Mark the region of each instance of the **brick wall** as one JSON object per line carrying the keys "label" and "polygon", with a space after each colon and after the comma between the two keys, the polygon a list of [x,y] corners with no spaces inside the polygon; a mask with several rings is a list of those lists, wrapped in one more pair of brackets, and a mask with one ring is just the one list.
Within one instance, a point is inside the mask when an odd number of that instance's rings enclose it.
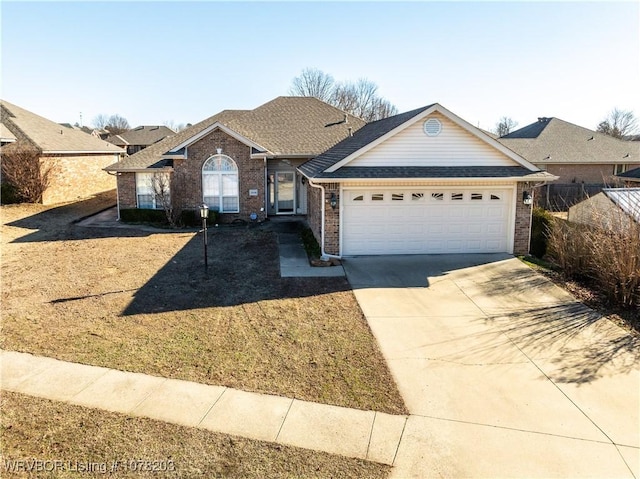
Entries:
{"label": "brick wall", "polygon": [[[188,147],[188,159],[179,164],[174,165],[174,190],[171,195],[180,207],[193,210],[202,204],[202,167],[205,161],[213,155],[217,154],[217,148],[222,149],[221,153],[228,156],[234,160],[238,168],[239,178],[239,198],[240,212],[236,214],[223,214],[220,220],[225,222],[232,221],[237,218],[248,220],[251,213],[257,213],[259,221],[266,217],[266,210],[264,202],[264,160],[250,159],[250,147],[219,130],[212,132],[192,145]],[[258,189],[258,196],[252,196],[248,194],[250,189]]]}
{"label": "brick wall", "polygon": [[44,205],[73,201],[116,188],[116,178],[101,169],[114,163],[118,160],[118,156],[113,154],[97,154],[90,155],[43,156],[40,161],[44,167],[52,166],[51,183],[44,193],[42,201]]}
{"label": "brick wall", "polygon": [[525,205],[523,202],[523,192],[527,191],[533,196],[536,191],[532,188],[530,183],[520,182],[517,185],[516,198],[516,208],[514,234],[514,254],[517,255],[529,254],[532,205]]}
{"label": "brick wall", "polygon": [[[601,184],[608,184],[612,183],[611,177],[614,173],[614,164],[608,164],[572,165],[570,164],[550,164],[546,166],[546,172],[561,177],[553,184],[572,183]],[[629,170],[639,166],[640,164],[629,165]]]}
{"label": "brick wall", "polygon": [[[335,183],[323,184],[325,188],[325,224],[325,245],[324,249],[325,253],[333,255],[340,255],[340,238],[339,234],[340,218],[340,191],[339,184]],[[336,194],[337,206],[334,210],[330,205],[330,201],[332,193]]]}
{"label": "brick wall", "polygon": [[[337,256],[340,252],[339,232],[340,218],[340,188],[338,183],[327,183],[320,185],[324,187],[324,198],[320,188],[313,187],[309,185],[307,189],[307,221],[318,243],[322,246],[322,205],[324,202],[324,209],[325,213],[324,222],[324,253]],[[335,193],[337,201],[336,209],[331,208],[330,203],[332,193]]]}
{"label": "brick wall", "polygon": [[321,245],[322,240],[321,236],[322,224],[321,225],[322,217],[322,210],[321,206],[322,204],[321,189],[308,185],[307,190],[307,221],[319,245]]}
{"label": "brick wall", "polygon": [[136,185],[135,173],[120,173],[117,177],[117,182],[119,202],[120,209],[137,208]]}

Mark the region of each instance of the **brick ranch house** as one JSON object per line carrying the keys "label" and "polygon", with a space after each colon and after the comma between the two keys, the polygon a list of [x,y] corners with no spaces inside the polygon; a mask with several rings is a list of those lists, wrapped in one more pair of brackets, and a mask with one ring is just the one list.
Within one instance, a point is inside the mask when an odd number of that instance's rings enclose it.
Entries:
{"label": "brick ranch house", "polygon": [[438,104],[434,104],[369,124],[316,99],[300,97],[279,97],[251,111],[226,110],[107,168],[117,174],[119,208],[159,208],[158,200],[150,186],[151,178],[159,173],[171,176],[171,197],[180,208],[195,209],[204,202],[220,212],[222,222],[240,219],[260,221],[274,215],[304,215],[326,256],[339,256],[374,254],[466,253],[499,252],[518,254],[528,253],[531,221],[530,199],[535,186],[557,178],[539,169],[522,157]]}
{"label": "brick ranch house", "polygon": [[3,100],[0,101],[2,136],[2,146],[3,154],[9,154],[12,148],[26,147],[38,151],[41,168],[51,168],[51,182],[44,192],[41,202],[46,205],[72,201],[106,191],[112,190],[117,186],[113,176],[105,175],[103,169],[119,159],[125,152],[112,144],[77,129],[68,128]]}

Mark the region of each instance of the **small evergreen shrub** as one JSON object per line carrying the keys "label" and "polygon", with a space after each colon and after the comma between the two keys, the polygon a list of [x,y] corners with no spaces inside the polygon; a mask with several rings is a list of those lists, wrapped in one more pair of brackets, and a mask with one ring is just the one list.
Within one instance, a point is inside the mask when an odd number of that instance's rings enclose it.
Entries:
{"label": "small evergreen shrub", "polygon": [[311,258],[319,258],[321,255],[321,249],[311,229],[309,228],[305,228],[301,231],[300,235],[307,254]]}
{"label": "small evergreen shrub", "polygon": [[549,233],[554,219],[553,215],[548,211],[539,207],[534,207],[532,214],[532,223],[531,236],[530,253],[538,258],[543,258],[547,251]]}
{"label": "small evergreen shrub", "polygon": [[13,204],[21,202],[21,198],[16,188],[12,184],[8,183],[2,183],[0,186],[0,204]]}
{"label": "small evergreen shrub", "polygon": [[[200,210],[195,210],[186,209],[181,211],[180,218],[180,225],[188,227],[200,227],[202,224],[202,220],[200,216]],[[217,224],[219,221],[219,213],[213,210],[209,210],[209,215],[207,221],[207,225],[209,226]]]}
{"label": "small evergreen shrub", "polygon": [[129,209],[120,209],[120,217],[122,221],[134,223],[154,223],[166,225],[168,222],[164,210],[158,209],[142,209],[133,208]]}

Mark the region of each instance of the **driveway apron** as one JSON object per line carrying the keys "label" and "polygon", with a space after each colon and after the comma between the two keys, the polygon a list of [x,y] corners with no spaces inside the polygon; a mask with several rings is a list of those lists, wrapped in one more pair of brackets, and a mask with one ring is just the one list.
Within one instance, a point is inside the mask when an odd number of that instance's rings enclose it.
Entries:
{"label": "driveway apron", "polygon": [[398,450],[394,470],[395,477],[640,477],[640,341],[572,298],[567,293],[514,258],[506,255],[426,255],[348,258],[343,263],[349,281],[411,414]]}

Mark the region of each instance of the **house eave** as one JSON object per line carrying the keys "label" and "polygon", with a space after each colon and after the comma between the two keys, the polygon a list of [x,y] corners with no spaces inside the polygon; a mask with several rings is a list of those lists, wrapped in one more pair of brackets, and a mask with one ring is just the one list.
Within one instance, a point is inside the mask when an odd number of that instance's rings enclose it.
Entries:
{"label": "house eave", "polygon": [[[356,183],[360,182],[364,183],[379,182],[443,182],[462,183],[485,182],[547,182],[556,181],[560,177],[553,175],[552,177],[546,175],[544,176],[532,176],[492,177],[404,177],[400,178],[396,177],[382,178],[343,178],[311,177],[307,177],[308,180],[316,184],[329,183]],[[298,169],[299,173],[305,174]]]}
{"label": "house eave", "polygon": [[124,151],[120,151],[106,150],[103,151],[99,150],[80,151],[58,150],[44,150],[41,154],[58,154],[56,155],[65,154],[111,154],[120,155],[125,153]]}

